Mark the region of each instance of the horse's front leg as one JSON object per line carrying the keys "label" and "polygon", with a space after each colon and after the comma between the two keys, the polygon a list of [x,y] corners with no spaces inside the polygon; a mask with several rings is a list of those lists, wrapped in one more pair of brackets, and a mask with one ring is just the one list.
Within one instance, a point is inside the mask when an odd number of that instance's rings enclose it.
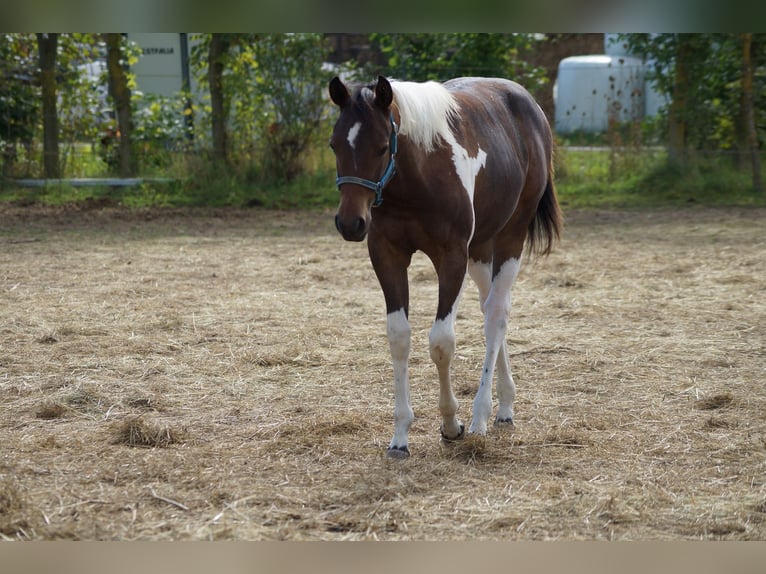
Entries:
{"label": "horse's front leg", "polygon": [[434,261],[439,279],[439,299],[436,317],[429,334],[430,355],[437,368],[440,386],[439,409],[442,416],[441,434],[443,439],[448,441],[463,439],[465,427],[457,416],[458,403],[452,389],[451,376],[451,365],[456,349],[455,321],[467,265],[467,255],[459,251],[450,257]]}
{"label": "horse's front leg", "polygon": [[408,362],[411,340],[411,330],[405,308],[400,306],[399,310],[387,312],[387,333],[392,360],[394,379],[394,433],[388,448],[387,454],[388,458],[406,458],[410,454],[408,446],[408,435],[410,427],[414,419],[414,413],[411,405],[408,374]]}
{"label": "horse's front leg", "polygon": [[384,294],[387,314],[387,334],[392,361],[394,380],[394,433],[387,451],[387,457],[397,459],[409,457],[408,436],[409,430],[415,416],[411,406],[409,387],[408,364],[411,341],[411,329],[408,318],[408,310],[409,300],[407,270],[412,254],[395,249],[390,243],[371,234],[368,240],[368,247],[372,263]]}

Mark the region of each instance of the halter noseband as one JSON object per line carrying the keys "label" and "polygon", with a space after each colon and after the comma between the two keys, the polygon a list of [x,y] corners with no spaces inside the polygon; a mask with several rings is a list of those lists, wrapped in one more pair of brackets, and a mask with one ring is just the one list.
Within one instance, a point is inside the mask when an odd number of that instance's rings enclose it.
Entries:
{"label": "halter noseband", "polygon": [[371,190],[375,193],[375,199],[371,207],[378,207],[382,202],[382,192],[384,188],[396,173],[395,160],[397,149],[397,126],[394,120],[393,113],[390,116],[390,121],[392,128],[390,139],[390,157],[388,165],[381,178],[377,183],[370,180],[353,176],[342,176],[338,175],[336,178],[336,185],[339,189],[343,183],[351,183],[363,186]]}

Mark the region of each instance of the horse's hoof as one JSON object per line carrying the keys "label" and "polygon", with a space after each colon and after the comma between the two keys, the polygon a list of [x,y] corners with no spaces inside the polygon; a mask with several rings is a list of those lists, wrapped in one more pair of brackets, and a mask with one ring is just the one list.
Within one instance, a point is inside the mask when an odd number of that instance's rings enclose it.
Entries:
{"label": "horse's hoof", "polygon": [[440,429],[441,437],[443,442],[448,443],[456,442],[462,440],[465,435],[465,425],[462,423],[460,423],[460,430],[457,436],[453,437],[448,437],[444,432],[443,425]]}
{"label": "horse's hoof", "polygon": [[392,446],[388,448],[386,455],[388,459],[400,460],[408,458],[410,454],[408,447],[406,446],[396,447]]}
{"label": "horse's hoof", "polygon": [[495,419],[495,426],[499,426],[513,428],[515,425],[512,417],[505,418],[499,418],[499,417]]}

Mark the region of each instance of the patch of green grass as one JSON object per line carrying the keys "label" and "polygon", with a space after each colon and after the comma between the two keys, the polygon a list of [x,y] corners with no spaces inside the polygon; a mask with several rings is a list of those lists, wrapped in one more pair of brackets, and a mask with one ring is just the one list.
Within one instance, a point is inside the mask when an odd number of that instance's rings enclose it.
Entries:
{"label": "patch of green grass", "polygon": [[7,186],[0,188],[0,202],[24,206],[36,204],[51,206],[56,206],[77,204],[97,206],[116,205],[123,205],[129,207],[160,206],[176,205],[170,198],[179,194],[180,182],[168,183],[144,184],[132,187],[90,186],[80,187],[62,183],[50,184],[44,187],[27,188]]}
{"label": "patch of green grass", "polygon": [[663,208],[694,205],[723,206],[766,206],[766,194],[753,191],[750,171],[738,169],[728,157],[700,157],[692,159],[684,171],[670,163],[664,150],[644,148],[627,148],[619,152],[612,149],[572,151],[561,147],[557,159],[557,190],[560,202],[564,208],[640,209]]}
{"label": "patch of green grass", "polygon": [[262,185],[252,191],[254,198],[262,205],[268,208],[291,209],[306,209],[330,207],[337,205],[339,195],[334,183],[336,175],[334,171],[322,170],[305,176],[292,182],[281,184],[275,183]]}
{"label": "patch of green grass", "polygon": [[[556,154],[556,183],[559,199],[564,209],[647,209],[697,205],[724,206],[766,206],[766,194],[753,192],[750,170],[736,168],[731,158],[719,155],[695,157],[683,171],[670,164],[663,148],[627,146],[623,147],[587,149],[559,147]],[[147,183],[134,187],[74,187],[67,185],[53,185],[43,188],[22,189],[9,186],[0,187],[0,202],[10,202],[22,205],[35,203],[49,205],[80,203],[95,205],[122,205],[128,207],[170,207],[193,206],[222,207],[260,207],[270,209],[329,209],[337,205],[338,193],[334,185],[334,163],[326,158],[313,163],[309,172],[289,182],[264,182],[256,170],[228,167],[218,168],[209,163],[188,161],[182,170],[177,164],[172,172],[164,175],[177,179],[164,183]]]}
{"label": "patch of green grass", "polygon": [[131,187],[119,187],[99,186],[77,187],[66,184],[51,184],[45,187],[25,188],[10,186],[0,187],[0,202],[22,205],[40,204],[53,206],[67,204],[120,205],[131,208],[152,207],[259,207],[271,209],[314,209],[337,205],[338,195],[334,185],[335,173],[325,170],[305,175],[290,182],[243,182],[235,174],[221,169],[218,173],[196,174],[186,179],[180,179],[167,182],[147,182]]}

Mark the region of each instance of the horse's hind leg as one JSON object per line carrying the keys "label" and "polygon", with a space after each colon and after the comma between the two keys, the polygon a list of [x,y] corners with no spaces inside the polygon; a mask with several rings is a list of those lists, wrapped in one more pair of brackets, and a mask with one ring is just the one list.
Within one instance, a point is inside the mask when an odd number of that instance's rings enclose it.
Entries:
{"label": "horse's hind leg", "polygon": [[[497,391],[500,405],[497,418],[498,422],[509,422],[513,417],[513,402],[515,395],[515,388],[508,365],[505,340],[511,303],[510,291],[518,274],[520,265],[520,257],[502,257],[500,253],[496,252],[493,259],[492,270],[492,278],[485,298],[482,293],[486,350],[479,387],[473,405],[473,418],[468,432],[479,434],[486,434],[488,421],[492,411],[492,381],[496,365],[498,369]],[[483,282],[486,286],[486,271],[474,266],[472,276],[479,279],[478,283],[481,292]]]}
{"label": "horse's hind leg", "polygon": [[[506,341],[504,336],[495,364],[497,369],[497,393],[499,405],[495,423],[513,423],[513,407],[516,391],[510,368]],[[468,268],[469,275],[476,284],[479,291],[482,312],[485,313],[485,304],[488,297],[492,283],[492,266],[491,261],[485,262],[478,260],[470,260]],[[486,401],[486,396],[482,400]]]}
{"label": "horse's hind leg", "polygon": [[502,346],[497,361],[497,370],[498,374],[497,387],[497,392],[499,405],[495,421],[496,424],[513,424],[514,414],[513,407],[513,403],[515,399],[516,389],[509,365],[506,341],[503,339]]}

